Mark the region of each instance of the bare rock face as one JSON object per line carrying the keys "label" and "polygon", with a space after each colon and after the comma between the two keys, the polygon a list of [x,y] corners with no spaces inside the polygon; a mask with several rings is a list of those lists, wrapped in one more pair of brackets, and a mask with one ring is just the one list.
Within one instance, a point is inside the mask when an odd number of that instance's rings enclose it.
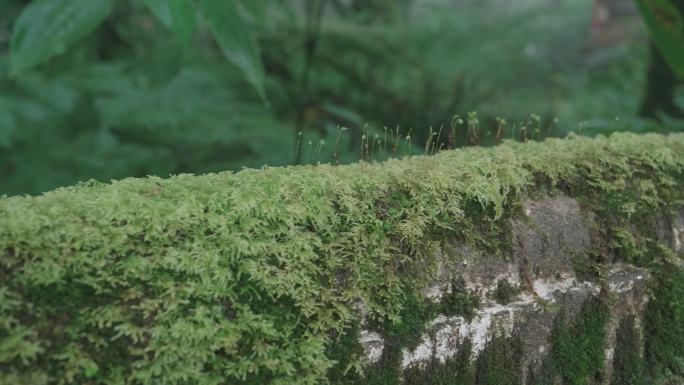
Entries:
{"label": "bare rock face", "polygon": [[529,220],[525,222],[518,220],[513,221],[514,253],[516,261],[524,274],[531,278],[550,278],[570,272],[573,268],[573,259],[585,257],[591,245],[591,233],[584,217],[591,214],[583,214],[577,201],[567,197],[558,197],[526,202],[524,206],[525,214]]}
{"label": "bare rock face", "polygon": [[[438,314],[427,326],[415,346],[401,348],[400,367],[402,371],[424,371],[464,356],[462,349],[470,349],[465,356],[475,361],[495,338],[517,338],[516,363],[521,384],[531,383],[531,374],[541,371],[553,349],[553,330],[560,316],[569,323],[579,315],[588,301],[600,299],[607,305],[608,320],[605,324],[604,368],[602,377],[607,385],[611,377],[618,325],[626,316],[635,319],[635,326],[638,331],[648,301],[647,288],[649,277],[647,270],[626,264],[605,264],[593,266],[591,257],[593,214],[582,209],[576,200],[563,196],[527,202],[523,208],[527,218],[513,220],[511,224],[513,247],[508,258],[499,256],[475,255],[464,245],[455,245],[453,249],[459,262],[448,268],[441,266],[437,279],[425,288],[424,294],[427,300],[436,303],[453,290],[454,279],[461,279],[469,293],[478,297],[478,307],[470,314]],[[360,338],[368,363],[379,361],[384,349],[397,348],[386,345],[381,335],[365,329]],[[681,252],[684,244],[684,210],[672,223],[670,236],[675,249]]]}

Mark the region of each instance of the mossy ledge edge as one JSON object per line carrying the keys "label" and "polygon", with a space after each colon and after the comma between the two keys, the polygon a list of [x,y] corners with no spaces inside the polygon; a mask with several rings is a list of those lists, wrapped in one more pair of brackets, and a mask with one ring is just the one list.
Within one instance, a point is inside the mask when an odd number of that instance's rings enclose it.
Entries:
{"label": "mossy ledge edge", "polygon": [[[492,148],[469,148],[378,163],[267,168],[230,173],[121,180],[106,184],[93,181],[31,197],[0,198],[0,384],[393,384],[397,383],[528,384],[633,384],[675,380],[684,374],[684,281],[680,233],[662,235],[662,222],[678,222],[684,202],[684,134],[622,134],[590,139],[578,136],[527,143],[508,142]],[[510,261],[520,259],[519,228],[538,231],[526,211],[527,203],[553,197],[571,198],[589,215],[591,244],[577,256],[573,275],[594,283],[599,290],[571,318],[553,304],[535,297],[535,308],[554,317],[550,353],[533,368],[524,368],[516,349],[525,349],[516,329],[504,336],[492,335],[477,359],[467,354],[413,368],[401,368],[404,352],[418,346],[437,315],[471,317],[484,299],[475,298],[456,280],[465,258]],[[629,317],[615,321],[618,346],[613,355],[629,365],[613,365],[610,377],[605,369],[604,345],[609,337],[611,298],[604,272],[618,264],[646,270],[649,275],[649,310],[636,321]],[[358,337],[369,330],[383,337],[385,345],[380,360],[371,364]],[[440,279],[448,271],[447,289],[438,301],[427,300],[425,290]],[[582,326],[596,332],[582,340],[584,351],[574,352],[570,341]],[[510,289],[504,284],[497,295],[508,301]],[[519,290],[533,294],[523,274]]]}

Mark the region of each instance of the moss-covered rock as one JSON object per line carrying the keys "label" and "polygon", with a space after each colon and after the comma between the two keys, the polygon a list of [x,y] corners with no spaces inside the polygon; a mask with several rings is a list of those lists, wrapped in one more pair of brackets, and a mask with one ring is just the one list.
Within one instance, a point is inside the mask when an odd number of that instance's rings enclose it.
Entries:
{"label": "moss-covered rock", "polygon": [[[538,143],[506,143],[491,149],[472,148],[375,164],[273,168],[197,176],[181,175],[170,178],[127,179],[106,184],[90,182],[32,197],[0,198],[0,384],[292,384],[347,383],[379,377],[388,383],[403,375],[403,353],[422,343],[439,311],[439,304],[421,296],[436,279],[441,265],[452,279],[464,257],[450,252],[449,243],[458,242],[471,252],[470,259],[485,255],[514,264],[525,262],[515,237],[516,226],[527,226],[522,202],[549,195],[569,197],[573,209],[587,207],[595,217],[605,263],[617,260],[651,266],[660,259],[654,253],[665,242],[647,229],[650,218],[668,216],[681,204],[684,166],[684,135],[616,135],[610,137],[553,139]],[[564,268],[549,276],[529,265],[518,278],[526,306],[555,315],[554,295],[539,295],[537,278],[563,281]],[[354,338],[371,327],[385,339],[381,362],[388,376],[373,374]],[[677,292],[675,279],[661,279],[664,289],[654,289],[658,310],[650,325],[661,325],[681,319],[681,307],[669,302]],[[652,370],[677,371],[679,352],[663,335],[655,339],[667,350],[647,349]],[[596,363],[583,359],[575,364],[555,366],[570,384],[582,375],[595,376]],[[538,243],[555,251],[556,222],[542,229],[538,223],[529,231],[547,233]],[[479,367],[512,367],[493,358],[472,367],[476,382],[491,381]],[[495,342],[471,342],[478,352],[500,351]],[[573,257],[557,254],[572,270]],[[527,356],[523,352],[519,367],[528,367]],[[531,261],[544,262],[545,254],[540,253]],[[522,352],[530,349],[520,335]],[[586,233],[581,234],[582,246],[588,246]],[[590,316],[586,326],[600,323]],[[656,327],[645,327],[646,333],[656,333]],[[483,295],[480,307],[490,306]],[[512,338],[508,329],[501,338]],[[594,337],[586,346],[594,349]]]}

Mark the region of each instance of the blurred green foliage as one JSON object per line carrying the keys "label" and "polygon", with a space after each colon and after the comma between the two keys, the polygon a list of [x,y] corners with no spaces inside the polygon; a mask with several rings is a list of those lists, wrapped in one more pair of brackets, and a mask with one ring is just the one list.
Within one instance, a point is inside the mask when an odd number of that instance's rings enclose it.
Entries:
{"label": "blurred green foliage", "polygon": [[[516,2],[457,0],[284,0],[278,1],[158,0],[5,0],[0,5],[0,194],[34,194],[93,178],[104,181],[132,176],[196,173],[293,163],[350,162],[369,154],[379,160],[389,154],[375,153],[374,144],[389,133],[405,140],[411,149],[398,154],[422,152],[422,146],[439,128],[472,111],[479,112],[478,144],[492,144],[500,138],[520,137],[533,124],[542,136],[558,136],[570,131],[592,134],[621,130],[656,131],[653,121],[636,118],[645,78],[648,51],[637,10],[620,19],[618,31],[608,42],[592,37],[592,4],[583,0],[521,0]],[[440,136],[443,146],[470,144],[467,124],[456,126],[453,140]],[[670,119],[657,126],[676,131],[684,127],[681,121]],[[496,116],[506,117],[509,125],[497,136]]]}
{"label": "blurred green foliage", "polygon": [[684,14],[681,13],[684,8],[681,1],[673,0],[636,0],[636,2],[652,37],[656,45],[669,65],[679,78],[684,78]]}

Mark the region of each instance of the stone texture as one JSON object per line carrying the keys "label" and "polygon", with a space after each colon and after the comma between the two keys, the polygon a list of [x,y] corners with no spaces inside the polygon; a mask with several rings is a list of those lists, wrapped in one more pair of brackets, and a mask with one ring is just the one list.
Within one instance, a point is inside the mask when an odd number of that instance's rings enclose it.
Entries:
{"label": "stone texture", "polygon": [[607,342],[605,350],[606,361],[605,366],[605,373],[606,385],[610,382],[607,380],[611,378],[616,340],[616,333],[620,320],[629,316],[633,316],[636,322],[636,327],[639,328],[648,302],[647,289],[647,284],[649,276],[648,272],[644,269],[622,264],[616,264],[611,267],[606,280],[609,292],[615,300],[610,308],[610,320],[607,326]]}
{"label": "stone texture", "polygon": [[547,198],[537,201],[528,201],[524,203],[524,211],[529,221],[513,220],[514,256],[524,276],[534,279],[541,277],[552,278],[558,275],[573,270],[573,259],[585,257],[591,245],[591,236],[590,229],[585,220],[585,216],[576,200],[564,196]]}
{"label": "stone texture", "polygon": [[684,255],[684,207],[676,213],[672,222],[672,228],[673,248],[679,255]]}
{"label": "stone texture", "polygon": [[[577,316],[586,300],[596,296],[608,296],[610,305],[610,320],[607,325],[607,335],[605,372],[603,378],[610,379],[616,334],[620,319],[630,316],[635,318],[638,329],[648,301],[647,290],[649,275],[645,269],[618,263],[604,265],[599,279],[594,282],[584,281],[575,274],[574,266],[577,260],[590,261],[588,256],[596,240],[592,238],[593,212],[584,212],[574,199],[562,196],[525,202],[523,209],[528,218],[512,221],[513,251],[510,259],[484,255],[476,256],[464,245],[454,244],[447,253],[457,253],[457,263],[440,265],[436,280],[424,288],[425,299],[437,302],[444,293],[450,290],[450,282],[455,276],[463,277],[469,289],[480,295],[480,306],[470,320],[460,316],[438,315],[428,326],[415,349],[402,348],[401,368],[424,368],[432,361],[444,362],[456,355],[465,338],[470,339],[474,357],[483,349],[488,339],[495,335],[510,336],[514,331],[522,340],[521,378],[525,379],[528,370],[538,370],[551,349],[550,338],[555,318],[561,310],[568,320]],[[364,330],[360,340],[369,362],[376,362],[388,346],[383,346],[382,338],[376,333]],[[662,238],[668,237],[676,250],[681,252],[684,247],[684,209],[664,228],[672,230]],[[497,303],[491,294],[500,280],[505,280],[513,285],[521,288],[521,292],[507,304]],[[444,254],[441,259],[448,260]]]}

